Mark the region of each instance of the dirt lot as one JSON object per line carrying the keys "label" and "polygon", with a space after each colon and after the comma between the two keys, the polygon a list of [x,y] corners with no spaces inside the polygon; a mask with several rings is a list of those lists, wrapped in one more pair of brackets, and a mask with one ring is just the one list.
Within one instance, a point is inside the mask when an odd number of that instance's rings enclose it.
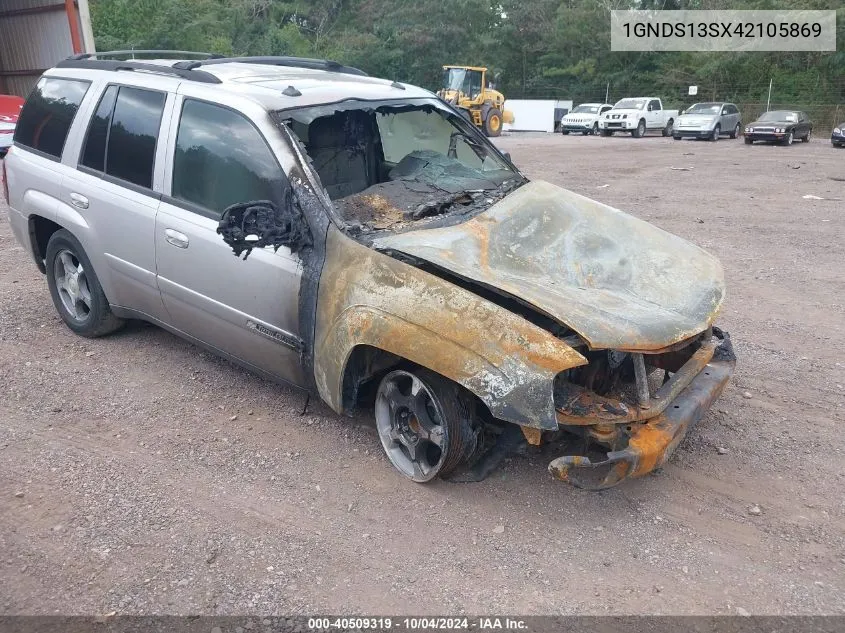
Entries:
{"label": "dirt lot", "polygon": [[[845,154],[821,140],[789,147],[746,146],[740,141],[704,142],[555,135],[502,137],[499,143],[530,177],[552,181],[640,216],[717,254],[726,269],[729,293],[720,324],[732,333],[739,357],[736,379],[662,472],[602,493],[581,492],[551,479],[545,466],[555,455],[536,453],[514,458],[484,483],[416,485],[403,479],[386,461],[370,418],[342,419],[314,402],[303,416],[303,395],[254,377],[152,326],[136,324],[120,334],[92,342],[75,336],[58,320],[42,277],[11,235],[4,208],[0,209],[0,535],[0,613],[487,613],[537,614],[550,613],[845,613],[845,273]],[[804,194],[839,200],[806,200]]]}

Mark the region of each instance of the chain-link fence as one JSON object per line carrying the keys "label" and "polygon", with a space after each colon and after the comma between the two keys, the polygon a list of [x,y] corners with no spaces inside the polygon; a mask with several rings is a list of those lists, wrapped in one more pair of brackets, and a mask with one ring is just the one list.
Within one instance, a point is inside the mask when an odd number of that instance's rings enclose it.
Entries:
{"label": "chain-link fence", "polygon": [[[551,83],[547,81],[535,82],[524,90],[515,90],[506,94],[507,98],[572,100],[574,104],[585,103],[614,103],[622,98],[648,96],[662,98],[665,108],[684,109],[697,102],[708,101],[728,101],[736,104],[741,111],[743,122],[752,122],[767,109],[767,101],[769,90],[769,78],[762,78],[754,84],[744,84],[728,81],[697,86],[697,95],[689,95],[689,83],[676,81],[662,81],[661,85],[647,84],[633,76],[609,82],[588,84],[571,82]],[[788,98],[774,81],[768,110],[786,109],[803,111],[808,114],[817,133],[824,134],[845,121],[845,98],[837,104],[835,96],[842,87],[833,90],[817,84],[789,85],[789,93],[798,97]]]}

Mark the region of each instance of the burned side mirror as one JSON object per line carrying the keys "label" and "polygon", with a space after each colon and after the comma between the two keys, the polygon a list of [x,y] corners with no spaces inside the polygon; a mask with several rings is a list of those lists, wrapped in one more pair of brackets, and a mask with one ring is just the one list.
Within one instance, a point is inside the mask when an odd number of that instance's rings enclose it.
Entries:
{"label": "burned side mirror", "polygon": [[263,248],[270,245],[276,250],[282,246],[289,247],[293,253],[312,245],[311,235],[306,221],[297,207],[292,201],[281,208],[271,201],[260,200],[236,204],[225,209],[218,226],[217,231],[238,257],[243,253],[245,261],[253,248]]}

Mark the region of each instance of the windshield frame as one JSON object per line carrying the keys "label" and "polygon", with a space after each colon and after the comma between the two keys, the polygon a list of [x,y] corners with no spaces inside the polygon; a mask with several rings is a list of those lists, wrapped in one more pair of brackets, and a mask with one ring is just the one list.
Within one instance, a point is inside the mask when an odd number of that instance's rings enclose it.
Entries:
{"label": "windshield frame", "polygon": [[[726,104],[722,102],[701,102],[699,103],[695,103],[685,110],[684,114],[697,115],[708,115],[713,116],[720,115]],[[698,111],[694,109],[697,107],[706,107],[709,109],[718,108],[718,111],[714,112],[706,111]]]}
{"label": "windshield frame", "polygon": [[[758,121],[765,122],[773,122],[796,123],[800,120],[800,116],[798,111],[780,110],[770,111],[762,113],[758,119]],[[793,116],[794,120],[787,119],[787,116]],[[781,115],[776,117],[775,115]]]}
{"label": "windshield frame", "polygon": [[406,105],[410,109],[428,106],[443,113],[451,124],[471,143],[479,145],[492,154],[513,173],[515,183],[524,184],[528,180],[507,156],[454,107],[438,97],[383,99],[363,99],[355,97],[348,97],[331,102],[287,107],[269,111],[270,117],[278,126],[282,126],[289,137],[297,142],[300,147],[294,150],[302,169],[307,173],[315,186],[319,186],[320,196],[328,205],[333,221],[341,228],[344,222],[337,216],[335,207],[318,174],[309,161],[310,157],[304,145],[288,122],[293,118],[292,113],[314,111],[308,123],[321,116],[331,115],[339,110],[376,110],[381,107],[401,108]]}
{"label": "windshield frame", "polygon": [[[624,98],[614,104],[613,109],[623,109],[642,110],[649,101],[649,99],[645,98]],[[629,105],[621,105],[624,103],[635,103],[640,105],[633,107]]]}

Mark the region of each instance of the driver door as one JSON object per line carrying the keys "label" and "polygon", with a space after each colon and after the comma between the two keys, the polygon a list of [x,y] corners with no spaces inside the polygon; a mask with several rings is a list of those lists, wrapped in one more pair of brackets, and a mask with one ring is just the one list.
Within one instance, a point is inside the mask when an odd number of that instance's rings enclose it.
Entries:
{"label": "driver door", "polygon": [[155,237],[158,286],[172,327],[255,369],[298,385],[306,384],[298,356],[302,346],[299,330],[298,303],[301,268],[300,259],[283,245],[275,252],[271,247],[254,249],[246,260],[236,257],[216,230],[223,211],[232,204],[267,199],[278,205],[285,205],[284,192],[291,187],[274,153],[257,127],[242,113],[221,105],[185,97],[175,108],[181,114],[171,130],[165,190],[156,220]]}
{"label": "driver door", "polygon": [[662,116],[663,114],[661,110],[660,101],[655,99],[650,101],[648,105],[646,119],[648,128],[658,128],[663,127]]}

